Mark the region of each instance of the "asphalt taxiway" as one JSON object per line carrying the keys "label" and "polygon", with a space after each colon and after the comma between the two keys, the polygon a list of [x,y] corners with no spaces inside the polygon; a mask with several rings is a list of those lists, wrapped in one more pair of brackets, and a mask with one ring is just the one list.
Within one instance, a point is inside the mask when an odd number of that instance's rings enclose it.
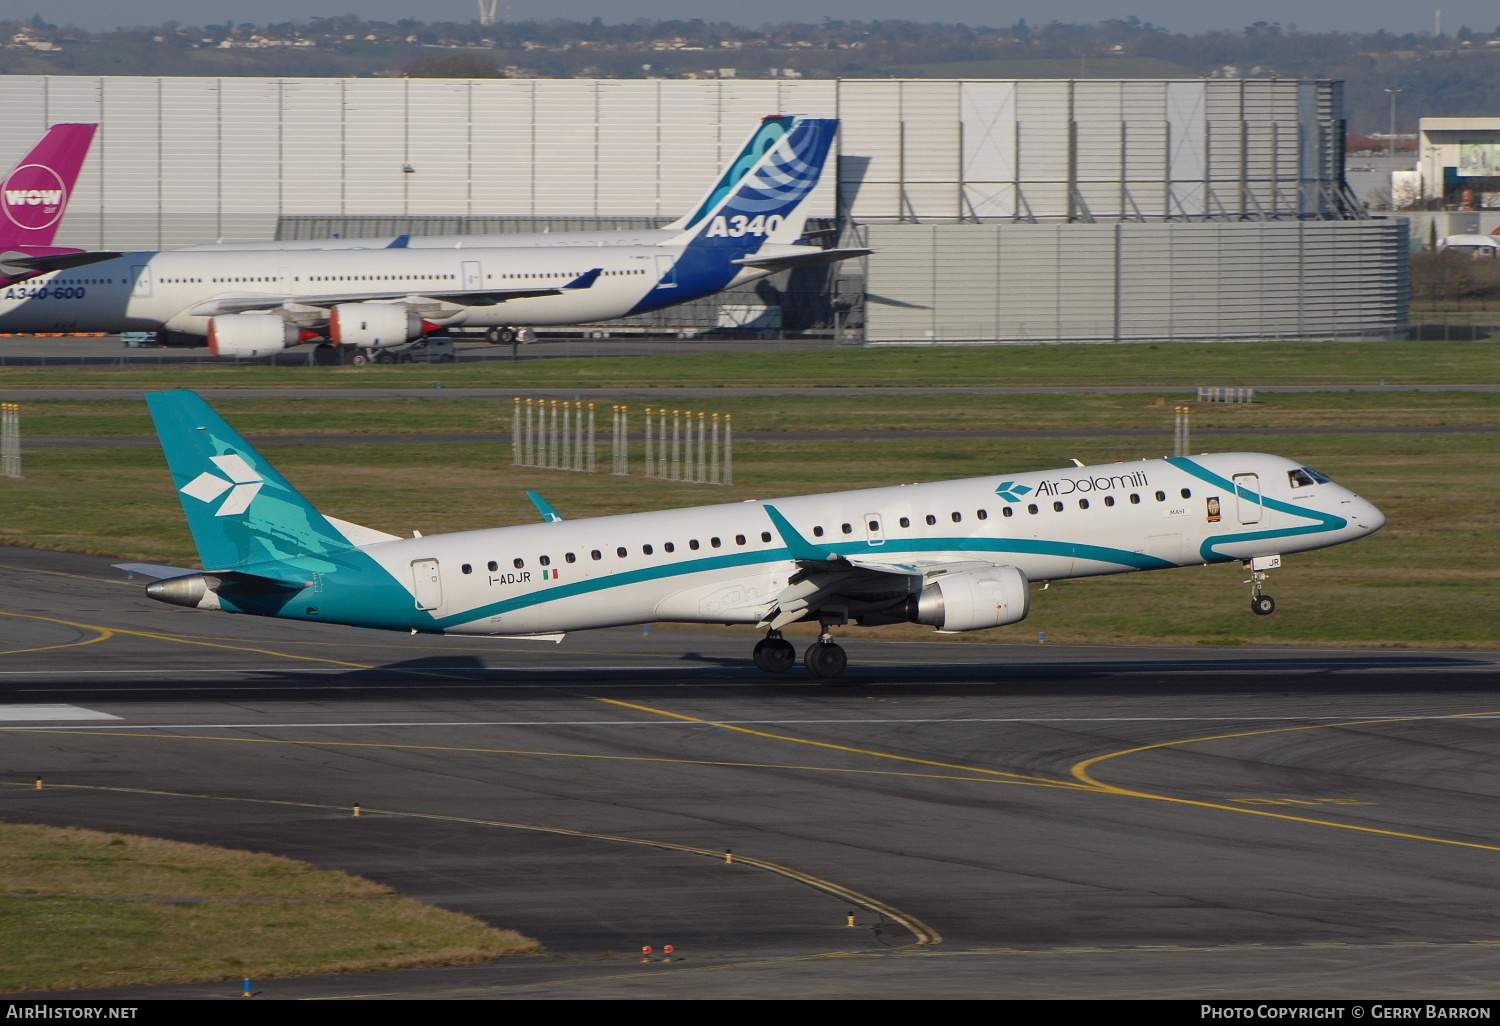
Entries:
{"label": "asphalt taxiway", "polygon": [[[9,820],[82,825],[276,852],[381,880],[408,894],[537,936],[549,954],[443,969],[256,982],[265,997],[844,996],[1494,997],[1500,986],[1500,694],[1496,652],[1090,647],[846,640],[851,670],[838,684],[759,674],[748,659],[753,633],[727,630],[618,630],[571,636],[563,644],[404,636],[188,611],[153,603],[102,558],[0,548],[0,815]],[[220,983],[88,993],[164,996],[233,995]],[[677,948],[673,963],[639,961],[645,944]]]}

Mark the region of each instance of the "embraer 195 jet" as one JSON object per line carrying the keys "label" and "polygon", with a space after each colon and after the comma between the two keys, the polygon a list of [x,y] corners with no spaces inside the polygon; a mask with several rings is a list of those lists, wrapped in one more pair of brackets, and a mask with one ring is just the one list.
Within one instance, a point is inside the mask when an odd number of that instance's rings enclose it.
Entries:
{"label": "embraer 195 jet", "polygon": [[158,578],[146,590],[153,599],[187,607],[416,633],[556,639],[572,631],[663,621],[754,625],[767,632],[752,654],[763,671],[787,672],[797,656],[781,629],[797,621],[817,622],[823,631],[802,657],[810,674],[827,679],[843,672],[847,656],[831,637],[833,626],[916,622],[954,633],[1016,624],[1028,615],[1031,583],[1242,560],[1252,573],[1252,609],[1264,615],[1275,609],[1261,582],[1284,554],[1318,549],[1366,537],[1384,525],[1385,517],[1371,502],[1295,461],[1262,453],[1219,453],[565,521],[538,498],[548,522],[432,536],[400,537],[323,515],[195,393],[171,390],[146,397],[204,569],[119,563],[120,568]]}
{"label": "embraer 195 jet", "polygon": [[94,253],[90,265],[0,280],[0,332],[162,331],[205,338],[215,356],[262,357],[308,341],[379,351],[446,328],[573,324],[617,318],[679,304],[786,269],[826,264],[869,252],[855,249],[833,250],[802,244],[807,202],[819,180],[838,126],[836,118],[780,118],[784,130],[689,226],[666,241],[642,245],[418,249],[407,246],[346,250],[188,250],[126,254]]}

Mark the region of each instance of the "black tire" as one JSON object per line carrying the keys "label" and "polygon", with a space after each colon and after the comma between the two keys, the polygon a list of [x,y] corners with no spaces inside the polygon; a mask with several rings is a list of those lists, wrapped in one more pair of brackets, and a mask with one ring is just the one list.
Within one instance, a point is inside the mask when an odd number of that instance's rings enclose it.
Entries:
{"label": "black tire", "polygon": [[353,365],[358,366],[368,365],[372,362],[370,356],[366,353],[362,351],[357,351],[349,357],[348,362]]}
{"label": "black tire", "polygon": [[453,363],[456,359],[455,355],[451,354],[444,354],[439,358],[438,362],[443,363]]}
{"label": "black tire", "polygon": [[794,646],[783,639],[765,638],[756,644],[752,654],[756,667],[767,673],[784,673],[790,670],[795,663],[796,655]]}
{"label": "black tire", "polygon": [[517,339],[517,332],[515,328],[511,327],[502,327],[493,330],[496,341],[500,344],[509,345],[515,343]]}
{"label": "black tire", "polygon": [[325,343],[317,346],[314,351],[314,364],[321,366],[334,366],[339,364],[341,353],[337,346]]}
{"label": "black tire", "polygon": [[1271,597],[1267,595],[1262,595],[1251,598],[1251,608],[1254,613],[1261,616],[1268,616],[1275,612],[1276,605],[1275,600]]}
{"label": "black tire", "polygon": [[373,358],[375,363],[380,364],[389,364],[395,362],[395,357],[387,351],[382,350],[376,352]]}
{"label": "black tire", "polygon": [[805,652],[803,659],[804,665],[812,676],[824,679],[835,678],[842,674],[847,664],[847,655],[841,647],[833,643],[814,642]]}

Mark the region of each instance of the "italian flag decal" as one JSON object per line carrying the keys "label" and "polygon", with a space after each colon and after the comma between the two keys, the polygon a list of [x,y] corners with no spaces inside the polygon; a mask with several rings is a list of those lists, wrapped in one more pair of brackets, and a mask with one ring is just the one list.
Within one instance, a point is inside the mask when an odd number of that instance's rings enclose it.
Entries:
{"label": "italian flag decal", "polygon": [[555,580],[559,578],[560,574],[559,570],[544,569],[542,573],[543,580]]}

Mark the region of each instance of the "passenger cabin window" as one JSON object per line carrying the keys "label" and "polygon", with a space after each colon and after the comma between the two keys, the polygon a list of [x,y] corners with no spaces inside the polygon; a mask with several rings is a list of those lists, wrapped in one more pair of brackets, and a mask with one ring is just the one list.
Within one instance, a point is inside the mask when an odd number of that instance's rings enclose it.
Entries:
{"label": "passenger cabin window", "polygon": [[1029,513],[1034,515],[1039,513],[1039,507],[1035,504],[1028,504],[1027,508]]}
{"label": "passenger cabin window", "polygon": [[956,511],[951,513],[951,518],[954,523],[961,522],[962,516],[960,512]]}
{"label": "passenger cabin window", "polygon": [[824,531],[823,527],[819,526],[815,526],[813,529],[813,535],[816,537],[821,537],[824,535]]}
{"label": "passenger cabin window", "polygon": [[742,546],[748,542],[745,535],[741,534],[735,536],[735,540],[737,545]]}
{"label": "passenger cabin window", "polygon": [[624,547],[617,547],[616,553],[618,558],[626,558],[627,554],[627,549]]}
{"label": "passenger cabin window", "polygon": [[1181,488],[1181,497],[1184,499],[1190,499],[1192,494],[1191,489],[1187,488]]}
{"label": "passenger cabin window", "polygon": [[1104,503],[1106,507],[1113,507],[1115,504],[1115,498],[1111,495],[1107,495],[1104,499]]}
{"label": "passenger cabin window", "polygon": [[1155,492],[1156,501],[1163,502],[1166,500],[1166,495],[1164,491],[1159,490]]}
{"label": "passenger cabin window", "polygon": [[689,543],[689,547],[693,550],[698,550],[700,547],[700,542],[696,539],[691,539]]}
{"label": "passenger cabin window", "polygon": [[925,523],[930,526],[935,525],[936,523],[936,517],[930,514],[925,516]]}
{"label": "passenger cabin window", "polygon": [[851,534],[853,530],[852,525],[848,523],[843,523],[841,526],[842,533],[846,535]]}
{"label": "passenger cabin window", "polygon": [[493,572],[498,570],[498,563],[495,561],[490,561],[486,564],[489,571]]}
{"label": "passenger cabin window", "polygon": [[545,566],[549,566],[551,563],[550,556],[543,555],[539,557],[539,561],[540,565]]}
{"label": "passenger cabin window", "polygon": [[979,520],[987,520],[989,514],[988,514],[987,510],[981,509],[977,511],[976,515]]}
{"label": "passenger cabin window", "polygon": [[872,520],[867,522],[867,527],[870,532],[878,532],[880,529],[880,525],[878,521]]}
{"label": "passenger cabin window", "polygon": [[675,544],[671,542],[666,542],[668,543],[664,543],[664,552],[671,553],[675,551]]}
{"label": "passenger cabin window", "polygon": [[1141,501],[1140,497],[1138,493],[1132,493],[1130,496],[1130,502],[1133,504],[1139,504]]}
{"label": "passenger cabin window", "polygon": [[908,517],[903,517],[899,519],[899,523],[900,527],[905,528],[910,528],[910,521]]}
{"label": "passenger cabin window", "polygon": [[1078,499],[1078,505],[1080,509],[1085,510],[1090,509],[1090,504],[1088,499]]}
{"label": "passenger cabin window", "polygon": [[653,546],[649,544],[642,545],[643,554],[648,555],[652,555],[654,552]]}
{"label": "passenger cabin window", "polygon": [[571,552],[567,552],[564,557],[566,562],[570,564],[576,562],[576,555]]}
{"label": "passenger cabin window", "polygon": [[602,553],[598,550],[591,550],[591,559],[597,561],[602,559]]}
{"label": "passenger cabin window", "polygon": [[772,540],[772,535],[768,532],[762,532],[760,536],[763,543],[770,543]]}
{"label": "passenger cabin window", "polygon": [[1002,511],[1003,516],[1008,518],[1013,516],[1013,509],[1009,506],[1005,506]]}
{"label": "passenger cabin window", "polygon": [[514,567],[518,569],[524,567],[524,560],[521,558],[514,558],[513,563]]}
{"label": "passenger cabin window", "polygon": [[719,548],[721,546],[721,542],[720,538],[716,537],[711,537],[710,542],[711,547],[715,548]]}
{"label": "passenger cabin window", "polygon": [[1059,500],[1052,503],[1054,511],[1061,512],[1064,508],[1064,503]]}
{"label": "passenger cabin window", "polygon": [[472,566],[469,564],[461,564],[461,570],[463,574],[472,574]]}

